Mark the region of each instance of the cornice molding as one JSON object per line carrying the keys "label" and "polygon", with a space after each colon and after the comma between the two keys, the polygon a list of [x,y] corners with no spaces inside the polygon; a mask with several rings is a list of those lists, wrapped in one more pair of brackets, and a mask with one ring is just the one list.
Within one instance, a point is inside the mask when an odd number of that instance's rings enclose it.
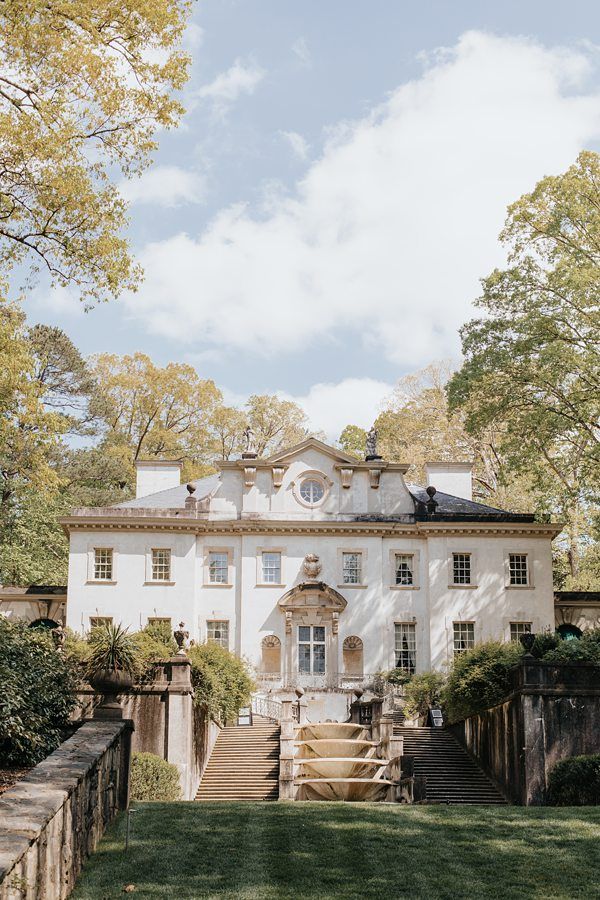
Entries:
{"label": "cornice molding", "polygon": [[219,534],[235,535],[258,534],[290,535],[297,534],[320,535],[366,535],[386,537],[409,536],[422,538],[456,536],[523,536],[554,538],[560,533],[563,525],[540,523],[503,522],[414,522],[367,522],[318,520],[308,521],[235,519],[227,520],[200,520],[195,517],[154,517],[84,516],[63,517],[60,522],[67,535],[72,531],[140,531],[186,533],[214,535]]}

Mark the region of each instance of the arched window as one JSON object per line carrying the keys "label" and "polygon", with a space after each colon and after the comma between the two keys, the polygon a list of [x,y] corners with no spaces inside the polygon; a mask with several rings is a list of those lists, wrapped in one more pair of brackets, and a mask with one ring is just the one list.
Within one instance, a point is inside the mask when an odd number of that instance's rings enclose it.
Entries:
{"label": "arched window", "polygon": [[580,639],[582,635],[582,631],[577,627],[571,624],[561,624],[557,629],[557,631],[561,636],[564,640],[575,640]]}
{"label": "arched window", "polygon": [[344,639],[343,646],[343,656],[344,674],[350,676],[362,676],[364,674],[363,669],[363,643],[360,637],[356,636],[349,636]]}
{"label": "arched window", "polygon": [[59,627],[59,623],[54,620],[47,618],[38,618],[30,623],[29,626],[31,628],[42,628],[52,630]]}
{"label": "arched window", "polygon": [[264,674],[279,676],[281,671],[281,643],[279,638],[275,635],[267,635],[262,639],[261,646],[261,672]]}

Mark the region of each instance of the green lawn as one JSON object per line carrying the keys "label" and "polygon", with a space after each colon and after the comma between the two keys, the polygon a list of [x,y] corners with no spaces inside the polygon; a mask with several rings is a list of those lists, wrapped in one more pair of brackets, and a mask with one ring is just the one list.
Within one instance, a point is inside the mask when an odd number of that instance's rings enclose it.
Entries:
{"label": "green lawn", "polygon": [[73,895],[76,900],[99,900],[122,897],[124,885],[135,884],[135,896],[146,898],[238,898],[243,900],[357,898],[417,898],[458,900],[462,898],[544,898],[600,898],[600,808],[575,809],[420,806],[321,803],[201,804],[137,804],[130,850],[124,853],[125,818],[121,815],[88,863]]}

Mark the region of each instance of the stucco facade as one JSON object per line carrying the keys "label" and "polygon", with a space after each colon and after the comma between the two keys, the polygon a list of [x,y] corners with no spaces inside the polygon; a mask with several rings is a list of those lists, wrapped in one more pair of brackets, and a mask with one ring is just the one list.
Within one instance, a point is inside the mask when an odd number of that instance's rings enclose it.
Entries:
{"label": "stucco facade", "polygon": [[[515,622],[536,631],[555,625],[550,542],[558,529],[439,491],[432,497],[404,482],[405,466],[375,458],[362,462],[310,438],[298,447],[264,460],[253,457],[221,464],[220,474],[189,487],[176,485],[147,495],[152,476],[146,463],[139,498],[111,509],[77,510],[63,522],[70,535],[68,625],[85,633],[96,617],[111,617],[137,630],[155,617],[185,622],[193,640],[217,639],[253,663],[265,689],[278,690],[302,685],[307,691],[349,691],[375,672],[402,664],[418,671],[447,666],[461,639],[468,644],[491,638],[509,639]],[[524,571],[516,578],[525,584],[511,584],[517,562]],[[161,486],[165,484],[165,466],[160,467]],[[443,482],[444,474],[438,463],[437,477]]]}

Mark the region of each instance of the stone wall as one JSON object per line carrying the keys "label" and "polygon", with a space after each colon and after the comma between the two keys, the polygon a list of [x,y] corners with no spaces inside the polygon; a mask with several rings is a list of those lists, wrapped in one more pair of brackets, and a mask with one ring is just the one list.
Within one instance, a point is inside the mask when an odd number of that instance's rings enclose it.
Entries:
{"label": "stone wall", "polygon": [[600,667],[586,663],[559,665],[525,658],[512,672],[512,692],[502,704],[450,726],[454,734],[472,755],[478,759],[488,773],[515,804],[540,805],[545,802],[549,771],[559,760],[573,756],[600,752]]}
{"label": "stone wall", "polygon": [[0,798],[0,900],[60,900],[69,896],[86,858],[94,850],[106,828],[119,810],[126,809],[128,804],[131,721],[86,721],[76,733]]}
{"label": "stone wall", "polygon": [[[179,771],[183,800],[193,800],[208,760],[220,731],[220,726],[201,710],[194,706],[190,672],[190,660],[185,656],[176,656],[156,667],[155,681],[139,687],[133,688],[119,697],[123,710],[123,715],[133,721],[135,728],[132,741],[132,752],[151,752],[176,765]],[[90,688],[81,692],[78,717],[89,718],[102,698]]]}

